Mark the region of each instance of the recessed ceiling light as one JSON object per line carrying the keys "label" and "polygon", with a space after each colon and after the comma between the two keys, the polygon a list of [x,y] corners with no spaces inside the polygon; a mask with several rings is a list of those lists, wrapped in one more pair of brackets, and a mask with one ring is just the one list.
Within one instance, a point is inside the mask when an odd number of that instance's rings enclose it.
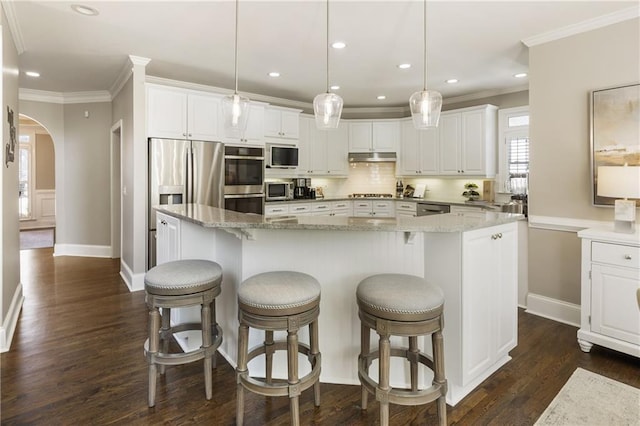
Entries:
{"label": "recessed ceiling light", "polygon": [[25,74],[30,77],[36,77],[34,78],[40,77],[40,73],[33,71],[26,71]]}
{"label": "recessed ceiling light", "polygon": [[459,80],[454,78],[446,80],[446,83],[453,84],[458,83]]}
{"label": "recessed ceiling light", "polygon": [[339,90],[340,88],[340,86],[338,85],[334,85],[330,87],[332,91],[333,90]]}
{"label": "recessed ceiling light", "polygon": [[84,5],[78,4],[74,4],[70,6],[74,11],[80,14],[87,16],[96,16],[100,13],[97,9]]}
{"label": "recessed ceiling light", "polygon": [[268,75],[271,77],[279,77],[281,73],[273,71],[271,73],[270,71]]}
{"label": "recessed ceiling light", "polygon": [[337,42],[332,43],[331,47],[335,48],[336,49],[342,49],[346,47],[346,43],[345,43],[341,41],[337,41]]}
{"label": "recessed ceiling light", "polygon": [[386,99],[386,96],[384,95],[381,95],[377,96],[378,101],[379,100],[383,100]]}
{"label": "recessed ceiling light", "polygon": [[407,63],[402,63],[404,64],[399,64],[397,67],[401,69],[407,69],[411,67],[411,64]]}
{"label": "recessed ceiling light", "polygon": [[527,76],[527,73],[519,73],[512,75],[517,78],[523,78]]}

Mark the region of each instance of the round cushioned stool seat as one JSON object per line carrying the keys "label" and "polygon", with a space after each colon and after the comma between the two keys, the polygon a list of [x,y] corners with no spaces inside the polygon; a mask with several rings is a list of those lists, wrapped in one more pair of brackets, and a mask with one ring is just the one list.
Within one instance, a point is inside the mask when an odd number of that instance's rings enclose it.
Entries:
{"label": "round cushioned stool seat", "polygon": [[359,306],[364,311],[382,319],[401,321],[418,321],[427,320],[438,316],[442,313],[444,301],[444,294],[439,287],[427,283],[425,279],[416,276],[401,274],[380,274],[366,278],[358,285],[356,294]]}
{"label": "round cushioned stool seat", "polygon": [[255,275],[244,281],[240,286],[238,292],[238,301],[244,311],[274,316],[287,315],[298,312],[303,312],[313,307],[319,300],[321,288],[317,280],[308,274],[290,271],[273,271]]}
{"label": "round cushioned stool seat", "polygon": [[148,271],[144,278],[145,289],[149,294],[167,296],[192,294],[208,290],[220,284],[222,280],[222,269],[217,263],[205,260],[179,260],[158,265]]}

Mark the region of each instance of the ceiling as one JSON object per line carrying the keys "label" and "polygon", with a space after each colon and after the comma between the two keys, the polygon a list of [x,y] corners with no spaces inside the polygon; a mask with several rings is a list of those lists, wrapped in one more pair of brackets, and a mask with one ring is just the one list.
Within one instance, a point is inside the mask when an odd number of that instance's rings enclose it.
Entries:
{"label": "ceiling", "polygon": [[[20,88],[66,93],[112,90],[131,54],[151,59],[146,69],[148,75],[229,89],[234,88],[234,1],[85,1],[19,1],[3,3],[19,54]],[[482,93],[505,93],[527,89],[528,79],[513,78],[514,74],[528,71],[528,46],[638,15],[638,1],[430,1],[427,6],[428,89],[441,91],[445,102]],[[423,88],[423,3],[419,1],[355,1],[331,0],[330,5],[330,41],[343,40],[348,46],[342,50],[330,49],[330,84],[336,84],[347,108],[407,106],[409,95]],[[310,103],[315,95],[326,91],[326,2],[313,0],[283,1],[239,0],[239,51],[238,64],[240,92]],[[84,16],[73,11],[70,6],[80,2],[99,11],[98,16]],[[24,71],[39,71],[40,78],[26,77]],[[411,63],[412,67],[403,71],[396,66],[402,63]],[[270,71],[280,71],[280,78],[268,77]],[[459,79],[458,84],[446,84],[449,78]],[[378,100],[377,95],[385,95],[386,99]]]}

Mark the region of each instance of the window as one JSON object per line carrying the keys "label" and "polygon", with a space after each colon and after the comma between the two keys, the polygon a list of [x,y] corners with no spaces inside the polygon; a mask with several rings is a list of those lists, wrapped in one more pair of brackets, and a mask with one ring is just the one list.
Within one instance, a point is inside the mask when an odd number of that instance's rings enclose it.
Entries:
{"label": "window", "polygon": [[28,134],[19,134],[19,158],[18,162],[19,188],[19,219],[24,220],[31,219],[32,217],[31,197],[32,189],[32,178],[31,180],[33,163],[32,154],[32,135]]}
{"label": "window", "polygon": [[500,110],[499,115],[499,131],[500,145],[499,149],[500,165],[498,187],[498,191],[513,194],[526,194],[528,190],[529,160],[529,116],[528,107],[513,108]]}

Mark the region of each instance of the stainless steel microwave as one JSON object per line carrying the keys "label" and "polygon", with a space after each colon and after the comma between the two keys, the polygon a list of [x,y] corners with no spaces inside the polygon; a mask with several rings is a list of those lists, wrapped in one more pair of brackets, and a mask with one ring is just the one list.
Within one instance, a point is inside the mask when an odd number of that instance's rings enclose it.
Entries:
{"label": "stainless steel microwave", "polygon": [[284,145],[268,144],[266,152],[266,168],[296,168],[298,165],[298,156],[299,152],[297,147],[289,145]]}
{"label": "stainless steel microwave", "polygon": [[265,199],[269,201],[274,201],[291,200],[293,197],[292,182],[265,182]]}

